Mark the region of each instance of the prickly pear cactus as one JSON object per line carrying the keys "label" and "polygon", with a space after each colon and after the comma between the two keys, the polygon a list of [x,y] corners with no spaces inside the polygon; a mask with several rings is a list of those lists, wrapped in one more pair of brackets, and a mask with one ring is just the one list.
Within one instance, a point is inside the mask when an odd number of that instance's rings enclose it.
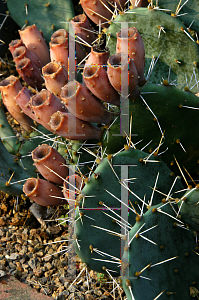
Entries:
{"label": "prickly pear cactus", "polygon": [[192,231],[188,230],[183,222],[177,219],[175,209],[177,209],[174,201],[169,201],[165,204],[160,204],[149,209],[144,215],[140,221],[136,223],[129,233],[129,238],[126,244],[123,258],[122,259],[122,278],[123,287],[127,296],[128,300],[155,299],[168,299],[168,295],[172,299],[181,299],[186,300],[191,299],[190,289],[195,287],[199,284],[198,279],[198,275],[199,257],[196,251],[196,246],[194,237]]}
{"label": "prickly pear cactus", "polygon": [[[144,211],[153,204],[161,202],[163,195],[155,191],[157,185],[159,191],[167,195],[172,185],[174,179],[170,174],[169,168],[161,161],[157,162],[156,157],[151,156],[145,165],[143,161],[149,154],[136,149],[130,149],[119,153],[111,158],[111,156],[102,160],[81,192],[81,199],[76,217],[76,251],[78,255],[90,268],[99,272],[103,272],[103,266],[114,271],[113,277],[119,274],[120,270],[120,248],[128,228],[129,229],[134,225],[135,221],[140,219]],[[176,183],[172,192],[182,189],[182,185],[180,180],[176,178]],[[100,251],[104,252],[104,257],[100,257]],[[110,255],[115,258],[110,258]]]}
{"label": "prickly pear cactus", "polygon": [[173,82],[177,85],[179,89],[183,89],[185,86],[189,86],[194,93],[198,91],[197,85],[199,56],[199,48],[197,43],[191,36],[185,25],[177,18],[172,17],[165,13],[156,9],[142,8],[136,8],[117,16],[114,21],[107,30],[107,34],[111,36],[108,45],[111,53],[115,53],[116,49],[116,33],[121,30],[121,22],[128,22],[128,27],[136,27],[142,36],[145,48],[146,57],[145,66],[145,78],[151,82],[159,84],[163,79],[169,79],[169,82]]}
{"label": "prickly pear cactus", "polygon": [[[47,42],[49,42],[51,36],[54,31],[60,28],[68,29],[68,25],[67,23],[74,17],[74,13],[73,2],[69,0],[66,1],[64,0],[59,1],[53,0],[49,2],[40,0],[32,1],[34,0],[28,0],[25,2],[18,1],[16,6],[16,1],[8,0],[7,3],[9,12],[11,16],[20,27],[22,27],[27,24],[28,25],[36,24],[39,30],[42,30],[44,36]],[[60,24],[61,20],[64,22]]]}

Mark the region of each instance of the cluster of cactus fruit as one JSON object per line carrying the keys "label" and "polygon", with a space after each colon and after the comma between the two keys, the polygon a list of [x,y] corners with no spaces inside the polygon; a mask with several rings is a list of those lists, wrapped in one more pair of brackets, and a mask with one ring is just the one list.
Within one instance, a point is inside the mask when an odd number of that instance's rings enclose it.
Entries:
{"label": "cluster of cactus fruit", "polygon": [[[23,28],[19,32],[20,38],[13,41],[8,45],[20,77],[11,76],[0,82],[2,102],[0,109],[0,166],[1,170],[0,189],[6,193],[19,195],[23,192],[32,200],[43,206],[56,206],[66,204],[75,208],[74,237],[76,253],[90,269],[116,277],[121,276],[122,284],[128,300],[157,299],[188,299],[199,296],[198,268],[199,258],[197,233],[199,229],[199,187],[197,183],[199,172],[199,126],[198,119],[199,101],[197,95],[199,87],[199,44],[197,32],[199,28],[199,5],[197,1],[134,1],[80,0],[84,13],[75,16],[71,1],[53,1],[46,3],[30,0],[14,5],[12,0],[6,0],[12,18]],[[5,108],[20,125],[25,133],[18,138],[5,117]],[[39,10],[40,16],[34,19]]]}

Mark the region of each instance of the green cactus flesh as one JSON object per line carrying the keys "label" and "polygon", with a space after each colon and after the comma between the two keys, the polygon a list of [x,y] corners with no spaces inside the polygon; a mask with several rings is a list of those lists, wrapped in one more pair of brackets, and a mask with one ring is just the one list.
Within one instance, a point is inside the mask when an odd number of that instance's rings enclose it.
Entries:
{"label": "green cactus flesh", "polygon": [[[16,136],[16,134],[13,130],[8,121],[6,117],[4,109],[4,106],[1,102],[0,105],[0,136],[1,140],[8,152],[12,154],[16,154],[18,152],[20,145],[20,143]],[[0,98],[1,100],[1,95]]]}
{"label": "green cactus flesh", "polygon": [[23,180],[28,178],[30,177],[29,173],[24,170],[15,160],[11,154],[7,151],[3,144],[1,140],[0,141],[0,154],[1,152],[0,168],[1,172],[0,177],[0,190],[8,194],[16,195],[20,195],[24,192],[22,190],[23,188]]}
{"label": "green cactus flesh", "polygon": [[[145,48],[146,57],[145,64],[145,77],[151,82],[159,84],[163,79],[167,79],[169,77],[170,82],[174,81],[178,88],[182,89],[186,86],[194,87],[193,88],[194,93],[198,91],[197,86],[198,76],[199,74],[197,66],[199,62],[199,48],[197,43],[187,36],[188,32],[186,28],[178,18],[174,18],[164,12],[153,9],[143,8],[136,8],[117,16],[107,30],[107,34],[110,35],[108,46],[112,54],[114,54],[116,50],[116,33],[121,30],[121,26],[120,22],[128,22],[128,27],[136,27],[142,36]],[[157,57],[158,59],[149,78],[147,74],[152,63],[154,64]]]}
{"label": "green cactus flesh", "polygon": [[[77,208],[75,231],[78,243],[76,243],[76,251],[81,260],[87,264],[89,268],[103,273],[103,266],[116,272],[113,275],[117,276],[121,270],[118,262],[120,258],[121,237],[119,235],[121,232],[121,226],[110,217],[118,219],[124,223],[120,218],[126,214],[130,227],[134,224],[136,219],[152,203],[156,204],[160,202],[164,196],[158,192],[154,192],[155,183],[157,183],[158,189],[166,195],[169,191],[172,185],[174,179],[170,174],[170,170],[162,161],[154,162],[156,159],[153,155],[146,164],[141,161],[149,154],[136,149],[130,149],[121,152],[109,160],[105,157],[100,163],[81,192],[81,198],[78,210]],[[176,184],[172,193],[183,188],[181,181],[177,179]],[[103,257],[96,253],[95,249],[106,253]],[[113,262],[105,262],[94,259],[99,259],[112,260]],[[104,230],[109,230],[116,233],[116,235],[108,233]],[[116,257],[118,261],[111,259],[108,255]],[[126,201],[127,206],[120,203]],[[132,211],[136,210],[137,214]]]}
{"label": "green cactus flesh", "polygon": [[[166,164],[170,167],[173,172],[180,175],[181,174],[175,161],[175,157],[181,167],[185,167],[192,175],[198,175],[199,141],[198,106],[198,98],[190,92],[181,91],[174,86],[168,86],[151,84],[147,84],[144,88],[141,89],[141,96],[135,99],[129,101],[129,117],[132,113],[132,133],[132,141],[135,143],[142,140],[138,147],[140,148],[150,142],[152,142],[144,149],[148,152],[158,150],[158,155],[162,152],[161,157]],[[119,117],[110,129],[108,143],[107,140],[103,140],[103,147],[107,147],[106,152],[110,153],[115,146],[115,153],[125,144],[125,138],[114,136],[115,133],[119,133],[120,123]],[[158,149],[160,142],[164,144]],[[164,138],[161,138],[164,133]]]}
{"label": "green cactus flesh", "polygon": [[199,256],[196,250],[195,240],[192,232],[186,229],[186,226],[179,220],[175,218],[176,216],[174,209],[176,209],[176,203],[167,202],[166,204],[160,204],[149,209],[140,221],[136,223],[129,233],[128,245],[126,246],[122,260],[122,284],[127,296],[128,300],[141,300],[161,299],[186,300],[191,299],[190,288],[195,286],[198,289],[199,267]]}
{"label": "green cactus flesh", "polygon": [[199,189],[197,185],[195,188],[188,190],[178,203],[179,208],[180,210],[180,214],[183,221],[194,230],[199,231]]}
{"label": "green cactus flesh", "polygon": [[52,35],[55,30],[62,28],[68,29],[68,23],[74,16],[74,12],[73,5],[72,1],[68,0],[62,0],[60,1],[52,0],[49,2],[41,0],[28,0],[24,2],[22,1],[18,1],[16,6],[16,0],[8,0],[7,3],[10,14],[17,24],[21,27],[28,23],[28,25],[36,24],[37,28],[42,31],[45,38],[48,43]]}
{"label": "green cactus flesh", "polygon": [[180,19],[185,25],[187,27],[198,32],[199,30],[199,2],[196,0],[192,0],[180,2],[179,0],[175,0],[169,1],[159,0],[157,5],[161,8],[170,10],[167,12],[170,14],[174,14],[174,17],[176,17]]}

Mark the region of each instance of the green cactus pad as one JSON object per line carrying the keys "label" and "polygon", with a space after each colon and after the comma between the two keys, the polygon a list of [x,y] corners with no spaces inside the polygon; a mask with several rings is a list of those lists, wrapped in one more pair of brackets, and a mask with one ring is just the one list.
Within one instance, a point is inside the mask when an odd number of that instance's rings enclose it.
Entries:
{"label": "green cactus pad", "polygon": [[[8,194],[16,195],[20,195],[23,193],[22,188],[23,190],[23,180],[28,178],[31,176],[16,162],[15,161],[13,157],[6,149],[0,139],[0,151],[1,155],[0,164],[0,173],[1,171],[0,178],[0,190]],[[20,180],[22,181],[14,184],[13,183]],[[10,179],[10,183],[9,185],[9,181]]]}
{"label": "green cactus pad", "polygon": [[[129,100],[129,117],[132,113],[132,135],[132,141],[136,143],[141,140],[142,142],[136,147],[141,148],[150,143],[145,149],[148,152],[152,151],[158,148],[160,141],[164,144],[159,149],[158,154],[162,153],[160,157],[171,169],[175,173],[181,175],[175,159],[176,158],[182,169],[184,167],[194,176],[198,174],[199,142],[199,125],[198,121],[199,111],[199,100],[193,93],[179,90],[174,86],[148,84],[143,88],[141,88],[141,96],[135,99]],[[119,133],[120,119],[118,119],[110,129],[108,144],[105,139],[103,145],[104,149],[107,145],[107,153],[113,150],[114,146],[117,153],[119,147],[123,147],[125,140],[122,136],[116,137],[114,135],[115,133]],[[161,141],[162,133],[164,133],[164,137]]]}
{"label": "green cactus pad", "polygon": [[192,189],[187,191],[178,203],[178,206],[180,210],[180,214],[183,221],[188,224],[188,226],[194,230],[199,231],[199,188],[197,185],[196,187]]}
{"label": "green cactus pad", "polygon": [[[177,17],[178,18],[184,23],[186,27],[190,27],[192,30],[199,31],[199,2],[196,0],[189,0],[184,6],[185,1],[183,1],[180,3],[180,1],[178,0],[166,1],[162,0],[158,0],[158,6],[161,8],[171,10],[167,13],[176,15],[176,12],[179,10]],[[179,2],[180,4],[180,6],[179,7]],[[181,8],[180,10],[178,9]],[[190,26],[191,24],[191,28]]]}
{"label": "green cactus pad", "polygon": [[[16,154],[18,151],[21,144],[17,138],[15,133],[12,128],[8,122],[5,114],[4,107],[3,103],[0,102],[0,137],[2,141],[2,142],[9,153],[14,154]],[[1,100],[1,96],[0,94],[0,98]]]}
{"label": "green cactus pad", "polygon": [[[164,196],[157,192],[152,192],[156,182],[159,190],[167,195],[172,185],[174,179],[170,174],[169,168],[161,161],[157,162],[152,162],[157,159],[152,156],[146,164],[141,161],[149,154],[136,149],[130,149],[119,153],[111,159],[103,159],[92,175],[82,191],[82,199],[80,202],[79,209],[77,210],[75,231],[79,246],[76,245],[76,251],[81,260],[87,264],[89,268],[103,273],[103,266],[116,272],[112,276],[117,276],[120,272],[120,267],[118,262],[120,258],[121,241],[125,242],[117,235],[121,233],[121,227],[108,216],[121,220],[120,216],[126,213],[126,217],[131,226],[135,223],[136,217],[139,218],[139,215],[146,210],[146,206],[151,205],[151,199],[153,204],[161,202]],[[178,178],[174,190],[182,189],[181,181]],[[130,190],[128,196],[128,190],[124,187],[120,181],[121,176],[125,179],[124,183],[128,186]],[[93,250],[92,247],[107,254],[102,257]],[[99,227],[116,232],[115,236],[97,227]],[[94,260],[95,259],[102,259],[116,261],[111,263],[102,261]],[[115,256],[118,260],[111,259],[108,255]],[[119,200],[127,203],[127,207],[122,204]],[[138,215],[131,210],[136,209]],[[109,208],[113,209],[116,215],[112,212]],[[128,168],[126,165],[130,165]]]}
{"label": "green cactus pad", "polygon": [[63,22],[69,22],[74,16],[73,2],[69,0],[58,0],[60,1],[53,0],[49,1],[37,0],[18,1],[16,6],[16,0],[8,0],[7,3],[9,11],[11,16],[20,27],[22,27],[26,24],[30,25],[35,24],[39,30],[42,30],[44,37],[48,43],[53,32],[61,28],[66,29],[68,28],[68,24]]}
{"label": "green cactus pad", "polygon": [[[170,82],[175,81],[175,83],[180,89],[190,85],[190,87],[195,86],[192,91],[196,92],[198,91],[196,82],[199,76],[198,66],[199,62],[199,48],[197,43],[187,36],[188,32],[186,28],[178,18],[172,17],[164,12],[153,9],[143,8],[135,8],[122,15],[118,15],[108,29],[106,33],[110,35],[110,39],[108,46],[112,54],[114,54],[116,50],[116,33],[121,30],[121,24],[118,22],[128,22],[128,27],[136,27],[142,36],[145,48],[146,57],[145,66],[145,76],[150,82],[159,83],[164,79],[169,78]],[[159,58],[154,68],[150,77],[147,76],[153,57],[154,57],[153,63],[155,63],[155,59]],[[162,27],[163,30],[159,29]]]}
{"label": "green cactus pad", "polygon": [[127,296],[128,300],[149,300],[159,298],[163,300],[169,299],[178,300],[185,300],[192,299],[190,293],[190,287],[194,287],[198,288],[199,280],[199,256],[196,252],[196,245],[191,231],[187,230],[183,223],[179,220],[175,219],[176,215],[174,211],[176,208],[175,202],[171,206],[168,202],[165,206],[161,204],[151,208],[143,217],[140,221],[135,224],[129,234],[128,246],[126,246],[122,260],[122,278],[123,287]]}

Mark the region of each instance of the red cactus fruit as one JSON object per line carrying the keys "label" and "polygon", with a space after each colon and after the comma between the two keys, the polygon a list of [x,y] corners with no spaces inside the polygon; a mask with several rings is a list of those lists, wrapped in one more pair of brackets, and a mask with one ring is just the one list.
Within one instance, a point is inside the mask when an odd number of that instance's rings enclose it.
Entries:
{"label": "red cactus fruit", "polygon": [[[60,62],[65,65],[66,70],[68,70],[68,64],[69,48],[75,53],[77,61],[77,63],[81,62],[85,56],[85,54],[80,44],[76,43],[73,50],[73,43],[69,41],[74,39],[74,38],[68,34],[68,32],[64,29],[60,29],[58,30],[52,34],[50,44],[49,42],[50,47],[50,51],[51,61],[55,60],[58,62]],[[70,42],[70,46],[69,45],[69,44]],[[65,51],[64,49],[65,46]]]}
{"label": "red cactus fruit", "polygon": [[108,59],[110,54],[108,47],[106,47],[106,36],[107,35],[103,34],[100,39],[99,43],[96,44],[91,48],[91,52],[85,64],[86,65],[90,65],[92,64],[97,65],[101,65],[106,66],[107,64]]}
{"label": "red cactus fruit", "polygon": [[51,130],[51,128],[49,124],[48,124],[53,113],[59,110],[62,111],[67,111],[66,107],[65,106],[58,97],[57,97],[52,93],[51,92],[44,89],[32,97],[29,103],[29,104],[31,108],[35,114],[37,119],[37,122],[43,125],[43,126],[49,130]]}
{"label": "red cactus fruit", "polygon": [[91,95],[90,91],[83,85],[77,81],[74,80],[65,85],[62,89],[60,96],[62,100],[66,105],[68,109],[73,115],[82,120],[90,122],[108,124],[112,120],[112,116],[105,108],[105,107],[95,96]]}
{"label": "red cactus fruit", "polygon": [[21,38],[21,39],[28,49],[32,52],[39,58],[43,65],[47,64],[50,60],[50,57],[48,48],[43,36],[38,29],[34,23],[33,25],[25,27],[24,29],[20,30],[19,29],[19,34]]}
{"label": "red cactus fruit", "polygon": [[5,106],[14,119],[18,121],[21,126],[27,131],[29,131],[33,125],[33,121],[25,114],[22,111],[20,106],[16,103],[14,98],[19,92],[23,87],[22,86],[19,79],[17,77],[13,76],[9,76],[9,77],[0,82],[0,90],[2,97],[3,102]]}
{"label": "red cactus fruit", "polygon": [[11,53],[12,55],[14,51],[14,50],[19,47],[22,46],[24,46],[24,44],[21,39],[14,39],[16,40],[12,40],[9,44],[9,49]]}
{"label": "red cactus fruit", "polygon": [[35,115],[31,108],[30,109],[29,102],[30,100],[33,95],[27,87],[23,87],[19,92],[14,98],[14,99],[24,113],[28,116],[35,121],[37,120]]}
{"label": "red cactus fruit", "polygon": [[92,65],[88,66],[85,66],[83,73],[83,75],[84,81],[87,87],[93,94],[94,95],[101,100],[115,105],[119,105],[120,103],[120,96],[117,91],[113,88],[109,81],[107,73],[104,68],[104,67],[97,65]]}
{"label": "red cactus fruit", "polygon": [[27,84],[34,88],[36,88],[41,91],[44,81],[41,75],[41,70],[39,70],[37,66],[28,58],[23,58],[17,63],[16,68],[16,69],[18,73]]}
{"label": "red cactus fruit", "polygon": [[84,186],[84,182],[82,178],[79,175],[75,174],[74,174],[67,177],[66,176],[66,181],[64,181],[63,188],[63,194],[65,198],[68,202],[70,206],[74,206],[76,205],[76,201],[77,197],[80,193]]}
{"label": "red cactus fruit", "polygon": [[37,169],[44,178],[56,184],[61,185],[62,185],[64,180],[68,175],[68,167],[66,166],[66,162],[63,156],[56,150],[50,146],[46,144],[42,144],[36,148],[32,151],[32,158]]}
{"label": "red cactus fruit", "polygon": [[107,1],[103,0],[96,0],[92,1],[88,0],[80,0],[80,3],[83,9],[86,14],[95,24],[99,24],[101,21],[102,27],[108,27],[111,21],[112,15],[111,9]]}
{"label": "red cactus fruit", "polygon": [[61,88],[68,82],[68,73],[64,66],[62,66],[62,64],[55,61],[49,63],[42,68],[42,72],[45,82],[45,84],[46,88],[57,96],[59,96],[61,92]]}
{"label": "red cactus fruit", "polygon": [[[75,16],[71,21],[72,26],[76,36],[77,36],[80,38],[80,42],[82,42],[84,41],[90,45],[91,45],[94,40],[96,39],[96,35],[94,32],[94,30],[91,25],[86,15],[85,14],[82,14]],[[86,47],[87,51],[89,50],[90,53],[90,48],[88,47]]]}
{"label": "red cactus fruit", "polygon": [[[138,81],[138,76],[136,68],[134,63],[130,58],[129,60],[127,55],[123,53],[118,53],[113,55],[109,58],[108,63],[107,72],[109,80],[112,86],[119,92],[123,93],[122,89],[126,90],[128,84],[129,88],[128,93],[135,97],[139,94],[137,87]],[[127,79],[122,82],[121,83],[121,78],[125,79]],[[124,65],[123,63],[124,60]]]}
{"label": "red cactus fruit", "polygon": [[39,59],[34,53],[30,51],[24,46],[21,46],[17,47],[14,51],[12,55],[16,65],[21,59],[25,58],[29,58],[31,61],[32,62],[36,65],[39,70],[41,70],[43,66],[43,65]]}
{"label": "red cactus fruit", "polygon": [[[145,50],[143,41],[141,36],[138,31],[136,27],[131,27],[129,28],[124,28],[118,33],[117,34],[117,38],[116,53],[124,52],[124,53],[128,54],[131,59],[133,59],[138,73],[138,83],[140,84],[144,82],[145,82],[144,70],[145,64]],[[128,44],[128,48],[124,46]]]}
{"label": "red cactus fruit", "polygon": [[51,61],[55,61],[54,60],[61,63],[61,64],[65,66],[66,70],[68,69],[68,58],[69,54],[68,43],[68,37],[59,36],[52,39],[49,44],[50,46],[50,55]]}
{"label": "red cactus fruit", "polygon": [[28,178],[23,186],[23,192],[33,201],[43,206],[55,206],[62,205],[66,204],[66,200],[64,200],[63,194],[61,188],[58,187],[54,184],[43,179],[35,178]]}
{"label": "red cactus fruit", "polygon": [[51,130],[55,133],[68,139],[79,140],[95,139],[99,139],[101,136],[102,132],[101,130],[90,123],[78,119],[70,113],[66,113],[58,111],[52,115],[50,121]]}

